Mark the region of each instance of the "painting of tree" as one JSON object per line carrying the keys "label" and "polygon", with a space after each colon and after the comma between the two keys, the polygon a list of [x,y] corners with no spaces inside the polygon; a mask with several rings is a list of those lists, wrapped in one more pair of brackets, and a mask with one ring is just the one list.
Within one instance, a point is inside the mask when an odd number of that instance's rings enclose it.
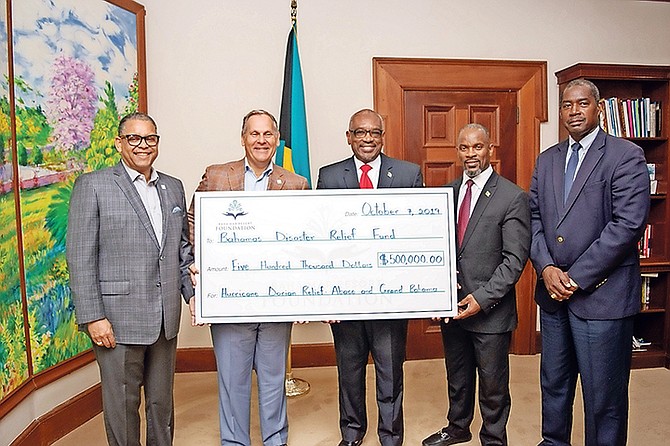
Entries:
{"label": "painting of tree", "polygon": [[51,136],[57,148],[61,150],[73,150],[88,146],[90,139],[90,135],[97,106],[97,99],[94,74],[92,69],[85,61],[66,56],[58,56],[53,63],[53,72],[49,94],[46,104],[47,118],[53,129]]}
{"label": "painting of tree", "polygon": [[[83,172],[111,166],[120,160],[113,143],[121,112],[137,110],[140,99],[139,55],[144,53],[138,42],[138,20],[143,20],[145,9],[129,0],[49,0],[12,0],[12,33],[7,35],[5,1],[0,7],[0,64],[0,166],[0,320],[0,401],[33,374],[47,370],[89,349],[91,340],[76,327],[65,259],[65,240],[69,202],[73,181]],[[19,164],[19,178],[12,184],[12,163]],[[10,114],[9,89],[14,93],[14,116]],[[8,38],[13,42],[13,53],[7,58]],[[17,239],[17,222],[21,224],[22,240]],[[13,65],[13,78],[8,77],[8,63]],[[15,146],[11,147],[13,125],[16,133]],[[22,255],[23,274],[18,262]],[[25,302],[20,294],[25,286]],[[20,214],[15,212],[18,199]],[[24,327],[29,327],[27,340]]]}
{"label": "painting of tree", "polygon": [[109,167],[119,162],[120,158],[120,153],[114,148],[114,139],[117,133],[117,129],[119,121],[114,90],[110,83],[106,81],[104,93],[100,100],[103,105],[97,112],[94,121],[93,128],[91,134],[90,148],[87,150],[86,155],[88,166],[91,170],[97,170],[105,167]]}

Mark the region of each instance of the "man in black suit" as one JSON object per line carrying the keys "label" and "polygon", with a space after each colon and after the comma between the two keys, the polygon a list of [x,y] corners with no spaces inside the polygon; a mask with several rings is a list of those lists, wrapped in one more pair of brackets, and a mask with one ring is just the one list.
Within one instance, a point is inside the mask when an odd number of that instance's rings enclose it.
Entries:
{"label": "man in black suit", "polygon": [[[402,444],[404,431],[402,407],[403,385],[403,365],[405,357],[407,332],[407,320],[370,320],[366,321],[330,321],[334,340],[338,371],[341,441],[339,446],[356,446],[361,444],[367,429],[366,402],[366,366],[370,352],[375,365],[378,407],[379,411],[378,434],[382,446],[398,446]],[[381,153],[384,143],[384,126],[382,117],[373,110],[365,109],[356,112],[351,118],[346,136],[355,156],[319,169],[317,189],[396,188],[424,186],[419,165],[391,158]]]}
{"label": "man in black suit", "polygon": [[459,132],[457,149],[464,171],[463,176],[449,185],[455,189],[457,216],[457,261],[459,288],[458,315],[452,320],[446,319],[441,322],[441,327],[448,381],[449,410],[447,416],[448,426],[424,439],[423,446],[443,446],[466,442],[471,439],[470,425],[474,415],[476,371],[479,377],[479,404],[483,422],[479,436],[482,446],[507,445],[506,427],[511,405],[509,389],[509,364],[508,353],[512,332],[517,326],[516,298],[515,287],[528,258],[531,240],[529,203],[527,194],[519,187],[496,173],[490,164],[493,149],[488,130],[479,124],[468,124]]}

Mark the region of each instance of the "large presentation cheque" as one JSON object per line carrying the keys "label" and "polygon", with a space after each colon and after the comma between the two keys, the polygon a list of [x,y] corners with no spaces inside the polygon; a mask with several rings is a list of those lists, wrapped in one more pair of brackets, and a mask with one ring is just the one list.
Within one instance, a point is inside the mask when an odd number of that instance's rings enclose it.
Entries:
{"label": "large presentation cheque", "polygon": [[454,204],[452,188],[341,190],[245,192],[199,192],[195,194],[195,221],[196,265],[200,271],[196,293],[196,322],[201,323],[299,321],[447,317],[455,315],[457,294],[454,237]]}

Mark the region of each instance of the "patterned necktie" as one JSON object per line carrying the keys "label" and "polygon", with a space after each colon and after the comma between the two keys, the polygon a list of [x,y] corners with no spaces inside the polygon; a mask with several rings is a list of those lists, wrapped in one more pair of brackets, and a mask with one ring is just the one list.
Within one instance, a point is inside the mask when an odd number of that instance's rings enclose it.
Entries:
{"label": "patterned necktie", "polygon": [[566,203],[571,188],[574,181],[576,171],[579,159],[579,151],[582,147],[579,142],[575,142],[571,147],[572,152],[568,161],[564,182],[564,203]]}
{"label": "patterned necktie", "polygon": [[458,241],[458,245],[461,246],[467,226],[469,221],[470,215],[471,198],[472,194],[471,189],[474,182],[470,179],[466,182],[467,188],[459,210],[457,228]]}
{"label": "patterned necktie", "polygon": [[369,176],[368,177],[368,173],[372,168],[371,166],[367,164],[363,164],[360,168],[362,172],[360,179],[360,188],[363,189],[373,189],[373,185]]}

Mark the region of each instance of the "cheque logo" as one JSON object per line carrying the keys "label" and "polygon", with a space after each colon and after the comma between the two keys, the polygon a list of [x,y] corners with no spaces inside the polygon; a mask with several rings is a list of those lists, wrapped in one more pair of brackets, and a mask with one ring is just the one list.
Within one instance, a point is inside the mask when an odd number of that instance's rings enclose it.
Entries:
{"label": "cheque logo", "polygon": [[228,208],[228,211],[223,214],[224,215],[229,217],[233,217],[236,221],[237,217],[247,215],[247,213],[243,210],[242,206],[237,200],[233,200],[230,204]]}

